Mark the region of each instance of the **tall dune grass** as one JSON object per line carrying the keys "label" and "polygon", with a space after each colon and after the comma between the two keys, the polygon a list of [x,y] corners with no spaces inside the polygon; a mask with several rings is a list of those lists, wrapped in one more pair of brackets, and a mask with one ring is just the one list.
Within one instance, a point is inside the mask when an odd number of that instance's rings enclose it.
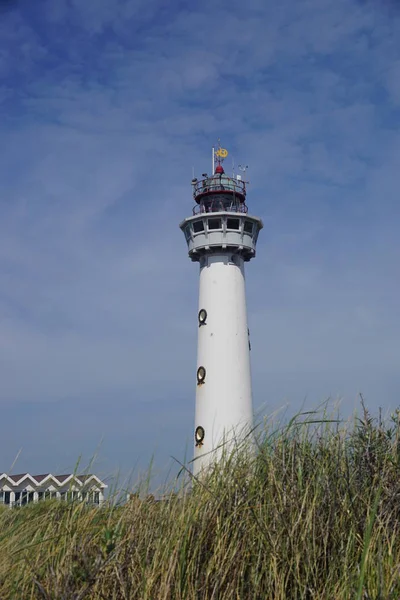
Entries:
{"label": "tall dune grass", "polygon": [[0,598],[70,600],[160,600],[353,599],[400,599],[400,429],[399,412],[386,422],[373,419],[364,407],[362,416],[345,425],[322,414],[301,414],[285,426],[266,428],[256,454],[251,460],[240,451],[206,479],[193,483],[185,469],[169,491],[163,489],[163,501],[157,501],[137,491],[126,504],[120,506],[109,503],[100,509],[79,504],[51,501],[0,512]]}

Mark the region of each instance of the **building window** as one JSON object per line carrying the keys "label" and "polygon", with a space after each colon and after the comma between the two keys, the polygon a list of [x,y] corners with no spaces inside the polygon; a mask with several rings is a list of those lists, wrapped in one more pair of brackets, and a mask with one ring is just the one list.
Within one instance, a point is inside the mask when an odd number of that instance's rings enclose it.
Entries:
{"label": "building window", "polygon": [[100,496],[99,492],[94,492],[93,495],[93,500],[94,504],[98,504],[97,505],[100,503]]}
{"label": "building window", "polygon": [[208,229],[211,230],[217,230],[222,228],[222,224],[221,219],[209,219],[208,222]]}
{"label": "building window", "polygon": [[33,502],[33,492],[23,492],[22,494],[21,501],[21,505],[24,505],[30,502]]}
{"label": "building window", "polygon": [[227,221],[227,229],[239,230],[240,228],[240,223],[239,219],[232,218],[228,218]]}
{"label": "building window", "polygon": [[44,499],[53,499],[57,497],[57,492],[52,490],[46,490],[44,493]]}
{"label": "building window", "polygon": [[0,504],[9,504],[10,502],[10,492],[6,491],[0,491]]}
{"label": "building window", "polygon": [[199,233],[203,231],[204,231],[204,225],[203,221],[195,221],[193,224],[193,229],[194,233]]}
{"label": "building window", "polygon": [[245,221],[244,226],[244,232],[251,235],[253,232],[253,223],[249,221]]}

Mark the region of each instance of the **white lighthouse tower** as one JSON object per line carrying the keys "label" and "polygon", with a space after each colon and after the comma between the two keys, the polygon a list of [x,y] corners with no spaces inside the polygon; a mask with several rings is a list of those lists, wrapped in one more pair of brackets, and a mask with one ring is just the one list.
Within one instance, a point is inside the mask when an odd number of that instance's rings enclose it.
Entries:
{"label": "white lighthouse tower", "polygon": [[253,426],[253,415],[250,360],[250,345],[246,306],[244,263],[254,257],[258,235],[263,225],[261,219],[249,215],[246,203],[246,183],[240,175],[230,177],[225,172],[222,164],[229,152],[219,146],[213,152],[212,175],[202,174],[203,180],[192,179],[193,195],[196,203],[192,216],[185,219],[180,226],[185,235],[191,260],[200,263],[197,370],[196,377],[196,402],[194,436],[194,457],[193,470],[195,475],[217,460],[235,444],[248,436]]}

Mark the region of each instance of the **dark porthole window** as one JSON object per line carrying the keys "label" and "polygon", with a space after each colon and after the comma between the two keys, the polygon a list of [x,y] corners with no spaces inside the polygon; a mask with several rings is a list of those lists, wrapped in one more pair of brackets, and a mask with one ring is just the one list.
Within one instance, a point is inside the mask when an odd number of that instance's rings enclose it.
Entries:
{"label": "dark porthole window", "polygon": [[197,371],[197,381],[198,385],[200,385],[204,383],[206,376],[206,369],[202,366],[200,366]]}
{"label": "dark porthole window", "polygon": [[199,327],[200,326],[206,324],[207,315],[207,311],[205,309],[201,309],[198,314]]}
{"label": "dark porthole window", "polygon": [[196,446],[202,446],[203,444],[204,439],[205,435],[205,431],[203,427],[199,426],[196,429],[195,434],[195,438]]}
{"label": "dark porthole window", "polygon": [[204,231],[204,225],[203,221],[196,221],[194,222],[193,223],[193,229],[194,233],[199,233],[203,231]]}
{"label": "dark porthole window", "polygon": [[244,226],[244,232],[251,235],[253,232],[253,223],[249,221],[245,221]]}
{"label": "dark porthole window", "polygon": [[239,230],[240,228],[240,223],[239,219],[229,218],[227,220],[227,229]]}
{"label": "dark porthole window", "polygon": [[217,230],[222,228],[222,224],[221,219],[209,219],[208,222],[208,229],[211,230]]}

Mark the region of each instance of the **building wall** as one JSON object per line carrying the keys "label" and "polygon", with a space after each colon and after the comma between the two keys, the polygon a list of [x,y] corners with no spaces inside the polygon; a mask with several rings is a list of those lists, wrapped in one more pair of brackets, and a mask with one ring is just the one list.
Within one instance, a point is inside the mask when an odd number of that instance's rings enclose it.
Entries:
{"label": "building wall", "polygon": [[4,477],[0,479],[0,504],[4,504],[10,506],[20,506],[32,502],[36,502],[47,499],[55,499],[71,501],[84,501],[90,503],[101,505],[104,501],[104,490],[107,486],[101,482],[99,484],[92,482],[86,487],[80,483],[78,479],[70,480],[63,485],[57,485],[52,478],[38,485],[33,483],[30,478],[26,478],[19,483],[15,483]]}

